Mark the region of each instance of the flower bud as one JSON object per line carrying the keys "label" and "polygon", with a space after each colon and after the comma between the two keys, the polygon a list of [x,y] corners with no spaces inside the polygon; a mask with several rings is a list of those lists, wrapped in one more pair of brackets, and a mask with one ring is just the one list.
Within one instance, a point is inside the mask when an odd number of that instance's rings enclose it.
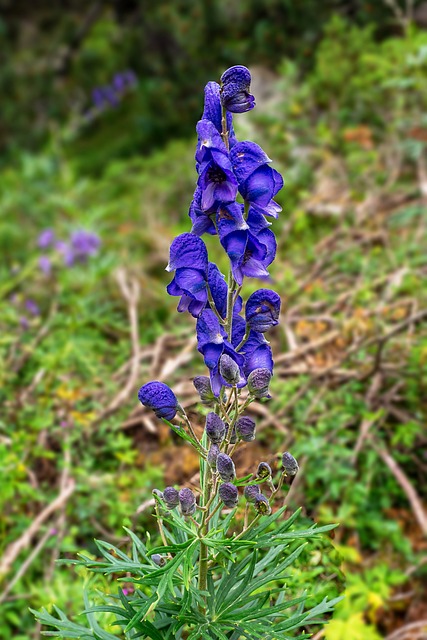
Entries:
{"label": "flower bud", "polygon": [[179,501],[182,515],[187,516],[193,515],[196,510],[196,499],[192,491],[188,488],[182,488],[179,492]]}
{"label": "flower bud", "polygon": [[238,501],[238,489],[234,484],[227,482],[220,484],[219,491],[219,496],[222,501],[226,507],[233,508],[237,505]]}
{"label": "flower bud", "polygon": [[168,509],[174,509],[179,503],[179,493],[173,486],[169,486],[164,489],[163,496],[164,501]]}
{"label": "flower bud", "polygon": [[220,374],[226,383],[234,386],[238,384],[240,380],[240,370],[238,364],[227,354],[223,354],[220,359],[219,364],[219,368]]}
{"label": "flower bud", "polygon": [[249,375],[247,380],[249,392],[255,397],[259,399],[264,397],[269,398],[271,397],[269,393],[269,384],[271,380],[273,374],[269,369],[265,368],[259,368],[252,371]]}
{"label": "flower bud", "polygon": [[199,394],[202,403],[208,405],[214,402],[216,399],[212,391],[209,377],[205,376],[196,376],[193,380],[193,384]]}
{"label": "flower bud", "polygon": [[257,496],[261,495],[261,493],[259,485],[247,485],[244,489],[244,496],[248,502],[253,503],[254,503],[257,497]]}
{"label": "flower bud", "polygon": [[224,453],[219,453],[216,460],[217,466],[217,470],[221,478],[225,482],[231,482],[236,476],[234,463],[230,456]]}
{"label": "flower bud", "polygon": [[155,554],[151,555],[151,560],[152,560],[154,564],[158,565],[159,567],[163,567],[166,563],[166,559],[162,556],[159,554]]}
{"label": "flower bud", "polygon": [[214,412],[210,412],[206,417],[205,430],[208,437],[212,443],[216,444],[220,444],[224,438],[226,431],[226,427],[224,423],[220,417]]}
{"label": "flower bud", "polygon": [[211,445],[207,455],[207,461],[212,470],[216,470],[217,468],[217,458],[220,452],[219,446],[218,445],[213,443]]}
{"label": "flower bud", "polygon": [[230,112],[239,113],[244,113],[254,108],[255,104],[254,96],[249,93],[251,79],[251,75],[249,71],[245,66],[239,65],[235,65],[224,72],[221,77],[221,88],[220,92],[222,105]]}
{"label": "flower bud", "polygon": [[272,473],[272,471],[269,465],[265,462],[260,462],[258,466],[256,476],[260,479],[267,479],[271,477]]}
{"label": "flower bud", "polygon": [[152,490],[152,494],[154,495],[156,499],[159,499],[164,500],[164,493],[159,490],[155,488],[155,489]]}
{"label": "flower bud", "polygon": [[170,421],[174,418],[180,407],[177,399],[172,390],[164,383],[156,381],[152,381],[142,386],[138,393],[138,398],[143,405],[153,410],[155,414],[158,418],[164,418]]}
{"label": "flower bud", "polygon": [[287,476],[293,477],[297,474],[299,470],[299,466],[297,461],[289,452],[285,452],[282,456],[282,462],[283,470]]}
{"label": "flower bud", "polygon": [[242,416],[237,419],[235,427],[237,435],[242,441],[247,442],[253,441],[255,439],[256,425],[255,421],[251,418],[247,416]]}
{"label": "flower bud", "polygon": [[264,495],[260,493],[256,498],[255,500],[254,507],[258,514],[263,515],[270,515],[272,510],[268,500]]}

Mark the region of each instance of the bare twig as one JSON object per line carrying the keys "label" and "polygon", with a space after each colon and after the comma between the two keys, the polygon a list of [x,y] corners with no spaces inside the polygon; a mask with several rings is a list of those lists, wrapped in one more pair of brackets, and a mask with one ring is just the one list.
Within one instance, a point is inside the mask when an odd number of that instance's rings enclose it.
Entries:
{"label": "bare twig", "polygon": [[405,493],[411,506],[417,521],[424,535],[427,536],[427,516],[420,498],[404,472],[398,464],[386,449],[373,443],[374,448],[378,454],[387,466]]}
{"label": "bare twig", "polygon": [[44,508],[38,515],[27,530],[14,542],[8,546],[2,558],[0,565],[0,575],[6,574],[10,567],[21,551],[29,545],[32,539],[42,526],[46,520],[66,502],[75,490],[75,483],[74,479],[70,478],[67,485],[59,494],[56,499]]}

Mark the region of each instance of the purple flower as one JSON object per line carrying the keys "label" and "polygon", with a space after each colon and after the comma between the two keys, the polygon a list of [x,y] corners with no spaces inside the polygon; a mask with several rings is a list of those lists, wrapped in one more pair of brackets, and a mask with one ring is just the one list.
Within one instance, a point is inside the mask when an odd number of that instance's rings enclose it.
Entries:
{"label": "purple flower", "polygon": [[37,244],[40,249],[46,249],[48,248],[54,243],[55,239],[55,234],[52,228],[47,228],[40,233],[38,237]]}
{"label": "purple flower", "polygon": [[[220,85],[215,82],[208,82],[204,91],[205,96],[202,120],[208,120],[213,123],[220,135],[222,131],[222,107],[220,97]],[[236,142],[232,121],[232,114],[227,111],[226,118],[226,123],[229,136],[230,147]]]}
{"label": "purple flower", "polygon": [[243,347],[242,350],[245,359],[243,368],[245,376],[248,377],[255,369],[266,369],[272,373],[274,364],[273,362],[271,348],[263,334],[251,330],[247,341]]}
{"label": "purple flower", "polygon": [[179,503],[179,493],[173,486],[169,486],[164,489],[163,494],[163,498],[166,505],[168,509],[174,509]]}
{"label": "purple flower", "polygon": [[34,300],[30,299],[26,299],[24,304],[25,308],[31,315],[36,316],[40,315],[40,310],[37,304]]}
{"label": "purple flower", "polygon": [[190,233],[185,233],[175,238],[170,248],[170,259],[166,271],[175,271],[175,276],[167,288],[167,292],[173,296],[182,296],[177,308],[180,313],[187,310],[195,317],[199,317],[206,305],[207,301],[207,282],[208,258],[206,246],[200,238]]}
{"label": "purple flower", "polygon": [[202,189],[197,185],[189,210],[189,216],[193,224],[192,227],[191,232],[198,236],[202,236],[205,232],[214,235],[217,233],[213,222],[210,216],[210,212],[204,211],[202,209]]}
{"label": "purple flower", "polygon": [[25,316],[21,316],[19,320],[20,325],[23,330],[28,330],[29,328],[29,322],[27,317]]}
{"label": "purple flower", "polygon": [[247,485],[244,489],[244,496],[248,502],[254,503],[256,499],[261,493],[259,485],[253,484],[255,485]]}
{"label": "purple flower", "polygon": [[297,461],[289,452],[285,452],[282,456],[282,462],[283,470],[287,476],[293,477],[297,474],[299,470],[299,466]]}
{"label": "purple flower", "polygon": [[233,481],[236,476],[234,463],[230,456],[224,453],[219,453],[216,460],[217,470],[221,478],[225,482],[229,482]]}
{"label": "purple flower", "polygon": [[224,203],[233,202],[236,198],[238,186],[227,151],[221,137],[213,124],[208,120],[200,120],[197,126],[199,142],[196,154],[197,168],[199,176],[197,185],[201,190],[201,210],[207,212],[214,212],[216,207]]}
{"label": "purple flower", "polygon": [[77,230],[71,234],[71,247],[75,257],[75,259],[83,261],[89,256],[93,256],[97,254],[101,243],[98,235],[94,233],[83,230]]}
{"label": "purple flower", "polygon": [[235,203],[223,207],[218,211],[217,220],[221,244],[229,256],[234,277],[237,283],[241,285],[244,277],[269,278],[267,268],[274,259],[276,252],[276,242],[274,234],[266,227],[258,227],[253,231],[243,217],[243,206]]}
{"label": "purple flower", "polygon": [[52,264],[50,259],[47,255],[43,255],[39,257],[38,264],[40,269],[45,275],[49,275],[51,272],[52,268]]}
{"label": "purple flower", "polygon": [[244,66],[240,65],[236,65],[226,70],[221,77],[221,100],[223,105],[229,112],[240,113],[246,112],[254,108],[255,104],[254,96],[249,93],[251,79],[251,75],[248,69]]}
{"label": "purple flower", "polygon": [[179,408],[179,404],[172,390],[164,383],[156,381],[152,381],[142,386],[138,393],[138,398],[143,405],[153,410],[158,418],[164,418],[170,421],[174,418]]}
{"label": "purple flower", "polygon": [[206,417],[205,430],[208,437],[211,442],[215,444],[220,444],[223,440],[225,436],[226,431],[226,427],[224,423],[220,417],[214,412],[210,412]]}
{"label": "purple flower", "polygon": [[226,507],[230,508],[234,508],[238,502],[238,490],[236,486],[228,482],[220,484],[219,491],[219,497]]}
{"label": "purple flower", "polygon": [[255,440],[256,424],[254,420],[248,416],[240,416],[236,422],[235,427],[237,436],[243,441],[248,442]]}
{"label": "purple flower", "polygon": [[272,377],[272,373],[269,369],[265,368],[259,368],[252,370],[247,379],[247,383],[249,391],[255,398],[270,398],[269,389],[269,385]]}
{"label": "purple flower", "polygon": [[271,477],[272,473],[271,467],[265,462],[260,462],[257,469],[256,476],[260,479],[266,479]]}
{"label": "purple flower", "polygon": [[245,311],[245,315],[247,324],[253,331],[264,333],[270,328],[278,324],[278,319],[280,312],[281,300],[279,295],[274,291],[267,289],[259,289],[250,296],[246,304]]}
{"label": "purple flower", "polygon": [[254,209],[263,214],[277,218],[281,208],[273,199],[283,186],[283,179],[279,172],[269,166],[271,161],[262,149],[256,143],[249,141],[244,141],[235,144],[230,152],[230,156],[234,172],[237,178],[239,186],[239,191],[245,200],[249,202]]}
{"label": "purple flower", "polygon": [[264,495],[260,493],[255,499],[254,506],[258,514],[263,515],[270,515],[272,511],[270,506],[269,501]]}
{"label": "purple flower", "polygon": [[205,363],[210,372],[211,387],[215,396],[218,397],[222,386],[230,386],[230,384],[223,378],[219,369],[219,363],[221,356],[225,353],[231,357],[238,365],[241,373],[240,381],[237,385],[239,388],[245,385],[246,381],[242,373],[242,369],[244,362],[244,357],[236,352],[233,345],[226,340],[227,335],[213,311],[206,308],[197,320],[196,328],[198,343],[198,350],[203,354]]}
{"label": "purple flower", "polygon": [[182,488],[179,492],[179,501],[182,515],[187,516],[193,515],[196,510],[196,499],[192,491],[188,488]]}

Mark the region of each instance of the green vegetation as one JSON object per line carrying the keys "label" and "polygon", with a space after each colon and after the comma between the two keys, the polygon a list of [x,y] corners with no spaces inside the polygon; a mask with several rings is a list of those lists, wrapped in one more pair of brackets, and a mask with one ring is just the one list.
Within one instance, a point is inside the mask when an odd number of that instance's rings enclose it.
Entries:
{"label": "green vegetation", "polygon": [[[253,454],[249,446],[238,462],[242,476],[259,452],[290,448],[301,463],[301,472],[290,491],[290,510],[303,506],[304,525],[338,523],[333,544],[318,540],[293,568],[298,597],[311,584],[316,586],[316,603],[347,590],[326,631],[327,640],[378,640],[402,625],[426,617],[422,608],[426,523],[418,509],[426,497],[425,474],[427,358],[426,214],[427,172],[427,34],[416,30],[380,41],[372,26],[350,26],[342,19],[333,17],[302,78],[299,63],[284,57],[269,89],[271,97],[244,127],[236,117],[238,135],[262,142],[285,175],[285,187],[279,198],[284,210],[274,227],[280,246],[272,276],[286,306],[283,322],[273,335],[277,365],[272,384],[273,398],[257,416],[261,447]],[[123,525],[140,534],[150,530],[152,549],[158,540],[149,502],[153,486],[190,480],[196,464],[171,434],[135,405],[138,386],[168,370],[168,380],[181,389],[188,412],[197,402],[189,378],[204,371],[201,360],[188,361],[189,319],[176,316],[176,299],[164,297],[169,240],[189,226],[186,214],[194,186],[192,163],[194,137],[189,130],[201,105],[171,117],[160,135],[156,133],[157,86],[145,107],[153,117],[142,126],[145,83],[114,111],[105,111],[92,125],[66,115],[60,101],[51,103],[60,114],[54,127],[28,132],[28,114],[23,109],[6,144],[10,161],[1,168],[0,212],[0,296],[1,415],[0,420],[0,637],[29,640],[40,636],[29,607],[37,610],[51,602],[72,618],[82,609],[81,585],[85,579],[90,601],[96,603],[96,589],[108,586],[110,578],[101,574],[89,580],[86,569],[54,564],[57,557],[74,558],[79,551],[96,560],[101,552],[92,539],[101,537],[128,554],[132,546]],[[103,243],[97,256],[67,269],[58,254],[50,276],[38,269],[37,235],[50,226],[61,239],[79,227],[97,232]],[[108,16],[96,24],[78,60],[79,72],[87,74],[86,88],[107,81],[123,61],[107,57],[102,77],[93,78],[85,56],[96,50],[93,67],[104,57],[111,35]],[[137,282],[141,292],[136,305],[139,355],[131,329],[132,298],[125,294]],[[216,58],[209,67],[199,60],[202,82],[214,76],[225,60]],[[161,112],[164,119],[183,96],[169,84],[171,104]],[[31,531],[38,517],[60,495],[64,499]],[[271,49],[263,58],[259,44],[256,58],[237,61],[271,63]],[[184,88],[190,102],[197,94],[191,73]],[[29,298],[37,303],[41,313],[32,316],[25,307]],[[224,64],[243,54],[234,43]],[[190,47],[183,20],[180,39]],[[104,629],[110,614],[100,614]],[[306,632],[320,631],[314,624]]]}

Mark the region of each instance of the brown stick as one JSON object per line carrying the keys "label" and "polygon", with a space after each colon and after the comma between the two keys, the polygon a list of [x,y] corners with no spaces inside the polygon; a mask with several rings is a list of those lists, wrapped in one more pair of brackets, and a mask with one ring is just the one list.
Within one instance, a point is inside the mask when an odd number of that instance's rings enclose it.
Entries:
{"label": "brown stick", "polygon": [[75,490],[75,483],[74,479],[70,478],[67,485],[60,493],[55,500],[45,507],[38,515],[27,530],[14,542],[8,546],[3,556],[0,566],[0,576],[5,574],[9,571],[10,567],[21,551],[29,545],[34,536],[48,518],[56,511],[62,507]]}
{"label": "brown stick", "polygon": [[427,517],[421,500],[417,493],[404,472],[388,451],[373,444],[374,448],[378,454],[390,470],[405,493],[411,506],[417,521],[424,535],[427,536]]}

